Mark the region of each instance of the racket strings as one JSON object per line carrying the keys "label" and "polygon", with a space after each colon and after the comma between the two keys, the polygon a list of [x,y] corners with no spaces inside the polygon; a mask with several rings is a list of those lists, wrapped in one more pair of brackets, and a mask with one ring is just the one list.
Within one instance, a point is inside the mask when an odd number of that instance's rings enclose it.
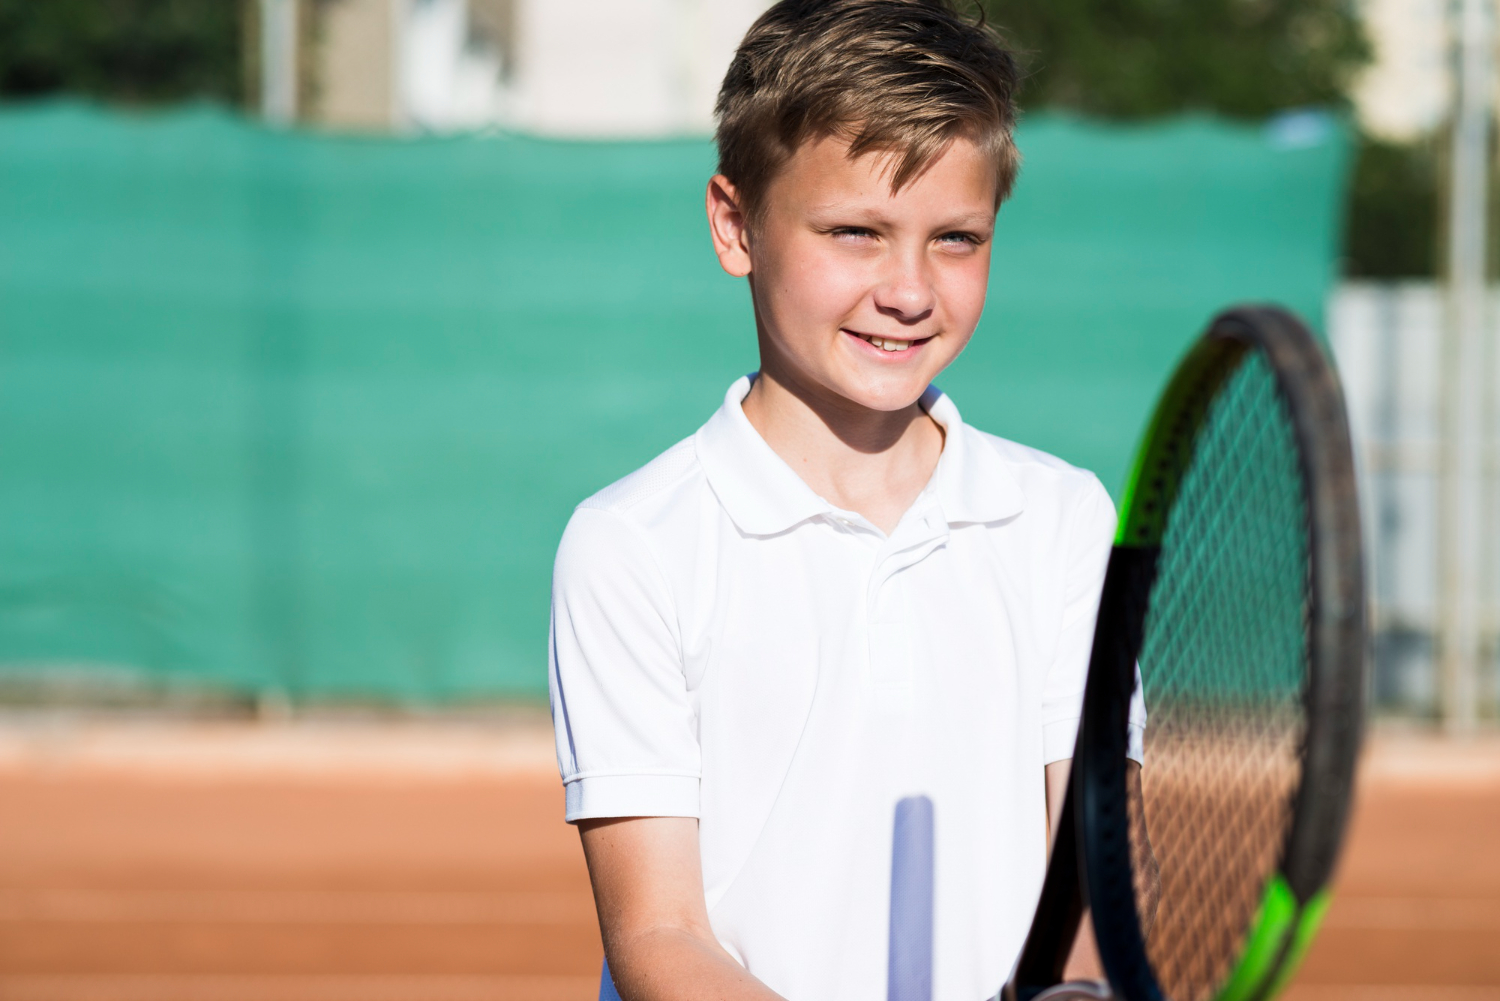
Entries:
{"label": "racket strings", "polygon": [[1298,754],[1304,726],[1301,698],[1307,662],[1308,582],[1307,530],[1302,475],[1293,427],[1268,365],[1253,352],[1232,375],[1209,408],[1166,524],[1140,658],[1148,720],[1140,818],[1133,818],[1132,837],[1150,837],[1161,871],[1161,899],[1146,949],[1162,987],[1171,1001],[1210,1001],[1232,971],[1284,842],[1300,767]]}

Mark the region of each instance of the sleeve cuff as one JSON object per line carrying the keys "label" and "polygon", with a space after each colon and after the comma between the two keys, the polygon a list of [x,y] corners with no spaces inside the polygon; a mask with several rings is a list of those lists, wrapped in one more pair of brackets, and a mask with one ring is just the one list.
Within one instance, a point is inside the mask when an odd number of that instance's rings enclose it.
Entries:
{"label": "sleeve cuff", "polygon": [[1044,765],[1073,758],[1076,744],[1079,718],[1072,718],[1054,721],[1043,726],[1043,739]]}
{"label": "sleeve cuff", "polygon": [[570,823],[586,819],[645,816],[696,817],[700,816],[699,777],[679,775],[626,774],[622,775],[599,775],[574,779],[565,784],[565,820]]}
{"label": "sleeve cuff", "polygon": [[[1057,720],[1043,727],[1044,764],[1050,764],[1061,760],[1070,759],[1074,756],[1079,719]],[[1143,764],[1144,726],[1132,722],[1127,724],[1127,758]]]}

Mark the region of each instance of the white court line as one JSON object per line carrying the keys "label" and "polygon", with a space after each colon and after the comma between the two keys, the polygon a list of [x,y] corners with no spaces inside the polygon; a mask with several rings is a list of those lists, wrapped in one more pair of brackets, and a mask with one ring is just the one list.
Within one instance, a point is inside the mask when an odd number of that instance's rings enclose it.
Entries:
{"label": "white court line", "polygon": [[1492,788],[1500,791],[1500,733],[1483,733],[1465,738],[1450,738],[1439,735],[1377,726],[1367,738],[1359,767],[1359,780],[1362,785],[1421,787],[1438,791],[1449,788]]}
{"label": "white court line", "polygon": [[1453,931],[1495,931],[1500,943],[1500,899],[1428,898],[1383,898],[1338,895],[1322,927],[1372,930],[1389,929],[1423,929]]}
{"label": "white court line", "polygon": [[314,975],[6,975],[0,976],[0,1001],[590,1001],[597,996],[598,977],[530,975],[400,975],[388,976]]}
{"label": "white court line", "polygon": [[1500,1001],[1500,986],[1466,985],[1293,985],[1278,1001]]}
{"label": "white court line", "polygon": [[[545,713],[539,710],[517,719],[484,724],[466,720],[352,720],[296,719],[289,721],[145,719],[93,717],[63,718],[0,717],[0,776],[139,778],[215,782],[252,780],[451,780],[556,777],[555,748]],[[1500,734],[1483,734],[1467,739],[1451,739],[1427,732],[1377,725],[1368,737],[1360,768],[1361,785],[1500,789]]]}
{"label": "white court line", "polygon": [[154,890],[132,891],[79,889],[0,890],[0,923],[153,923],[422,925],[500,924],[505,925],[592,925],[596,919],[592,899],[586,895],[558,892],[326,891],[170,891]]}
{"label": "white court line", "polygon": [[11,721],[0,722],[0,775],[78,778],[138,778],[212,782],[269,780],[416,781],[558,777],[552,733],[545,721],[485,726],[470,723],[416,722],[355,722],[155,721],[91,719],[42,724]]}

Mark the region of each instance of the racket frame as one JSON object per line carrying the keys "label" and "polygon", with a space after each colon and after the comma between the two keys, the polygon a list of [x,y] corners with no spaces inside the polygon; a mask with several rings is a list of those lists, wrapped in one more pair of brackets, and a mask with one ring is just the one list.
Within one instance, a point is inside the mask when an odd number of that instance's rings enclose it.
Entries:
{"label": "racket frame", "polygon": [[1106,573],[1072,775],[1085,901],[1090,908],[1100,957],[1114,988],[1125,1001],[1167,1001],[1148,959],[1136,907],[1126,798],[1125,761],[1128,713],[1156,561],[1172,504],[1191,461],[1193,444],[1218,390],[1253,350],[1267,359],[1292,422],[1302,468],[1309,536],[1309,633],[1301,780],[1294,796],[1292,823],[1243,950],[1215,1001],[1266,1001],[1291,979],[1328,906],[1327,887],[1346,825],[1362,728],[1367,651],[1363,566],[1357,498],[1347,417],[1336,375],[1315,339],[1292,314],[1274,306],[1234,308],[1219,315],[1179,366],[1156,408],[1124,493],[1116,541]]}
{"label": "racket frame", "polygon": [[1083,901],[1073,790],[1070,783],[1064,801],[1040,897],[1027,938],[1013,973],[998,996],[998,1001],[1034,1001],[1059,984],[1082,919]]}

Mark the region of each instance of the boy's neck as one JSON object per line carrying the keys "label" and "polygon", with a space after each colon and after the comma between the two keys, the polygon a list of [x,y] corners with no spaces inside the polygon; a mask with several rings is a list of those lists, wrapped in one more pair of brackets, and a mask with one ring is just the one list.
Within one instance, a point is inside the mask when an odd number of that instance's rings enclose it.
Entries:
{"label": "boy's neck", "polygon": [[944,430],[916,404],[893,412],[872,410],[833,394],[762,369],[743,402],[743,413],[762,438],[818,495],[839,508],[858,513],[889,535],[930,479],[944,448]]}

